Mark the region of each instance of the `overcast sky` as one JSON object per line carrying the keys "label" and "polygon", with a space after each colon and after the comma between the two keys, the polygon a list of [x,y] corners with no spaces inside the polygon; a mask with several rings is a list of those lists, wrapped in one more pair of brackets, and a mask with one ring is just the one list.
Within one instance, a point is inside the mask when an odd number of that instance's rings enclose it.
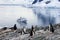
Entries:
{"label": "overcast sky", "polygon": [[25,8],[23,7],[17,6],[13,7],[15,6],[8,7],[10,6],[4,6],[6,7],[2,6],[0,8],[0,26],[13,26],[16,22],[17,24],[17,19],[19,19],[21,17],[25,18],[30,21],[28,21],[29,23],[30,24],[36,23],[35,22],[36,18],[34,14],[33,13],[32,9]]}
{"label": "overcast sky", "polygon": [[11,3],[16,4],[21,4],[22,2],[22,4],[26,3],[30,3],[34,1],[32,0],[0,0],[0,4],[13,4]]}

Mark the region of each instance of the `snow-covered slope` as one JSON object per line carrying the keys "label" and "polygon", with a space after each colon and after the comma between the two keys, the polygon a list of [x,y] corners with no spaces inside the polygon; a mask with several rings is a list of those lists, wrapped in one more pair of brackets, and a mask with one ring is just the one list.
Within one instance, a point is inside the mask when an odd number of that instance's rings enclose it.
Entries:
{"label": "snow-covered slope", "polygon": [[[59,15],[60,11],[60,2],[57,0],[44,0],[41,2],[38,1],[34,4],[32,4],[34,0],[0,0],[0,17],[1,15],[0,19],[1,23],[0,21],[0,25],[6,26],[7,24],[9,26],[14,24],[15,22],[16,24],[16,20],[22,16],[23,17],[27,18],[28,20],[28,24],[30,25],[34,24],[33,25],[35,24],[36,25],[48,25],[49,23],[49,17],[51,21],[51,22],[56,23],[60,23],[60,13]],[[47,1],[52,1],[50,3],[46,4]],[[23,11],[24,11],[24,12],[23,13]],[[8,22],[8,20],[9,20],[9,21]]]}

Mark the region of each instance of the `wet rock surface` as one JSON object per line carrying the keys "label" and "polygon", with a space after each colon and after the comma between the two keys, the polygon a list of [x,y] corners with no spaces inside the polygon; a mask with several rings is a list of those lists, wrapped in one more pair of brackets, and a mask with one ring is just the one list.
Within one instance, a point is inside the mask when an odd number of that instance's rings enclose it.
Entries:
{"label": "wet rock surface", "polygon": [[[44,31],[43,33],[39,33],[38,31],[38,34],[36,30],[36,34],[34,34],[32,38],[28,35],[30,34],[25,34],[21,35],[20,33],[16,32],[9,32],[2,34],[0,34],[0,40],[60,40],[60,29],[56,29],[54,33],[51,33],[47,31]],[[44,32],[45,32],[46,33],[44,33]]]}

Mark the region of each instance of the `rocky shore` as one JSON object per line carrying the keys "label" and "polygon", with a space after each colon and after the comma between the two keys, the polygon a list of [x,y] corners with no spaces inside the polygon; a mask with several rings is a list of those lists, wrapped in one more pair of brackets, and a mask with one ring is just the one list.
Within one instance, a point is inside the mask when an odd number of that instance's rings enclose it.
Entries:
{"label": "rocky shore", "polygon": [[[25,34],[21,35],[21,34],[15,31],[5,32],[7,33],[0,34],[0,40],[60,40],[60,29],[56,29],[54,33],[48,32],[50,31],[44,31],[43,33],[43,30],[36,31],[36,35],[35,33],[32,38],[28,35],[30,34]],[[41,31],[42,31],[42,32],[41,33]]]}

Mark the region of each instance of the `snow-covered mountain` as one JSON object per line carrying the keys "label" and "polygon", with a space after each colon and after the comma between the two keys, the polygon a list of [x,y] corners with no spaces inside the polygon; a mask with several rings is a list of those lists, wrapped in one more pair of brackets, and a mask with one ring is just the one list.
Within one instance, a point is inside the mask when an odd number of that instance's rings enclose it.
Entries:
{"label": "snow-covered mountain", "polygon": [[[15,21],[21,17],[23,17],[27,19],[28,20],[28,24],[29,26],[34,25],[40,25],[38,26],[43,25],[49,25],[49,21],[50,22],[53,24],[60,23],[60,2],[57,0],[44,0],[40,2],[39,1],[40,0],[37,0],[37,2],[34,4],[32,4],[35,0],[0,0],[0,17],[1,15],[0,20],[0,25],[3,26],[7,26],[5,25],[12,26],[13,26],[14,23],[18,23]],[[46,5],[46,3],[47,3],[47,4]]]}
{"label": "snow-covered mountain", "polygon": [[30,4],[27,4],[23,6],[29,8],[33,9],[33,11],[35,14],[36,16],[37,14],[38,25],[49,25],[49,23],[55,24],[60,23],[59,19],[60,21],[60,15],[59,17],[60,13],[59,10],[60,12],[60,4],[59,6],[60,2],[59,0],[42,0],[40,3],[39,0],[37,0],[37,3],[36,0],[34,1],[32,2],[36,2],[32,4],[34,5]]}

